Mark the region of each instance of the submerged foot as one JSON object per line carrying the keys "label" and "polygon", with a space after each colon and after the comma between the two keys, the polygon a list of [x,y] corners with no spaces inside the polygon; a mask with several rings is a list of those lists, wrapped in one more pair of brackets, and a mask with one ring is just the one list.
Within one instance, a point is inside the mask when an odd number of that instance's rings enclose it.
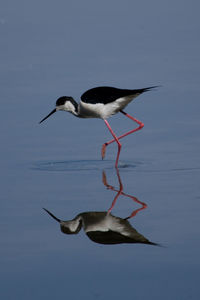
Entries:
{"label": "submerged foot", "polygon": [[102,160],[105,158],[106,147],[107,145],[105,142],[102,146],[101,152]]}

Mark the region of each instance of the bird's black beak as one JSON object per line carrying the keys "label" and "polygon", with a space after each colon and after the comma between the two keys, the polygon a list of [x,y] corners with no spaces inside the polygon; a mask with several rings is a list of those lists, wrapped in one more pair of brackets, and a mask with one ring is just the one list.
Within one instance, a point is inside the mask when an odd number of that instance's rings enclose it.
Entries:
{"label": "bird's black beak", "polygon": [[54,110],[50,112],[47,116],[40,121],[39,124],[41,123],[54,113],[56,112],[56,109],[54,109]]}

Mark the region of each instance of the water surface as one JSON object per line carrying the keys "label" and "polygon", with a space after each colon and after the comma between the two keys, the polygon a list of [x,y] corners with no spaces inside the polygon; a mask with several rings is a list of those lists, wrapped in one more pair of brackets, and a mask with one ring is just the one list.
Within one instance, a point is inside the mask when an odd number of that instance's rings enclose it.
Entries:
{"label": "water surface", "polygon": [[[56,299],[62,297],[73,299],[118,299],[134,297],[138,299],[199,299],[199,207],[200,152],[199,129],[199,50],[199,4],[194,0],[193,4],[176,0],[165,3],[157,1],[124,2],[60,1],[27,2],[21,1],[1,2],[0,17],[1,47],[1,90],[0,130],[1,134],[1,195],[0,226],[1,236],[0,253],[1,267],[0,276],[1,284],[0,295],[2,299]],[[80,120],[66,113],[57,113],[39,126],[38,122],[54,107],[56,99],[64,94],[78,99],[85,90],[98,85],[107,85],[125,88],[139,88],[154,85],[162,85],[158,90],[143,94],[127,107],[127,111],[145,124],[143,130],[123,139],[119,166],[120,182],[114,166],[117,145],[108,146],[105,161],[101,160],[100,150],[103,143],[111,138],[102,120]],[[113,216],[124,219],[136,212],[129,220],[130,225],[147,239],[161,246],[136,243],[106,245],[95,243],[88,238],[83,229],[76,235],[65,235],[60,231],[59,226],[42,208],[48,209],[60,220],[70,220],[84,212],[107,212],[111,207]],[[119,135],[132,128],[133,123],[119,114],[109,120],[114,131]],[[116,202],[112,205],[118,194]]]}

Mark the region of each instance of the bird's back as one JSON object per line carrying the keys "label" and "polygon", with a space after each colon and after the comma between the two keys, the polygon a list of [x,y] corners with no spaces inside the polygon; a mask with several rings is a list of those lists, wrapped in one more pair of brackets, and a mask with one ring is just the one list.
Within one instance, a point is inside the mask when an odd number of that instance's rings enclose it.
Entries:
{"label": "bird's back", "polygon": [[107,104],[111,102],[115,101],[120,98],[129,96],[133,96],[132,99],[143,93],[155,87],[151,87],[140,89],[121,89],[113,87],[103,86],[102,87],[98,87],[90,89],[84,93],[81,97],[81,100],[86,103],[96,104],[99,103]]}
{"label": "bird's back", "polygon": [[100,87],[93,88],[85,92],[81,97],[79,108],[79,116],[85,118],[97,118],[106,119],[122,110],[135,98],[144,92],[145,92],[155,87],[151,87],[140,89],[122,89],[111,87],[104,86]]}

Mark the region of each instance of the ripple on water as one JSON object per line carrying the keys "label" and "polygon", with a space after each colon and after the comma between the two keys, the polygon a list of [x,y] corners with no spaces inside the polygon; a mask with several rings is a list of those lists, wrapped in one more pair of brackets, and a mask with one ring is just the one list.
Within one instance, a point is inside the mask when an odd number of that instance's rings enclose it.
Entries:
{"label": "ripple on water", "polygon": [[[72,160],[68,161],[40,161],[36,162],[31,165],[31,169],[36,170],[42,171],[57,172],[82,171],[87,171],[104,170],[115,169],[115,161],[111,160],[104,160],[106,161],[98,160]],[[184,163],[180,165],[172,164],[174,163],[168,164],[162,162],[154,161],[148,161],[150,160],[143,161],[119,161],[118,167],[120,170],[133,171],[145,173],[152,173],[159,172],[163,173],[170,172],[192,172],[200,170],[200,166],[191,167],[193,166],[184,166]]]}
{"label": "ripple on water", "polygon": [[[35,162],[31,167],[31,169],[42,171],[54,171],[61,172],[74,171],[95,170],[114,169],[115,167],[115,161],[107,160],[108,161],[96,160],[74,160],[70,161],[43,161]],[[144,163],[137,161],[133,162],[129,162],[125,161],[127,162],[119,162],[119,166],[118,166],[121,170],[121,168],[126,169],[126,168],[131,169],[137,168],[139,166],[143,164]]]}

